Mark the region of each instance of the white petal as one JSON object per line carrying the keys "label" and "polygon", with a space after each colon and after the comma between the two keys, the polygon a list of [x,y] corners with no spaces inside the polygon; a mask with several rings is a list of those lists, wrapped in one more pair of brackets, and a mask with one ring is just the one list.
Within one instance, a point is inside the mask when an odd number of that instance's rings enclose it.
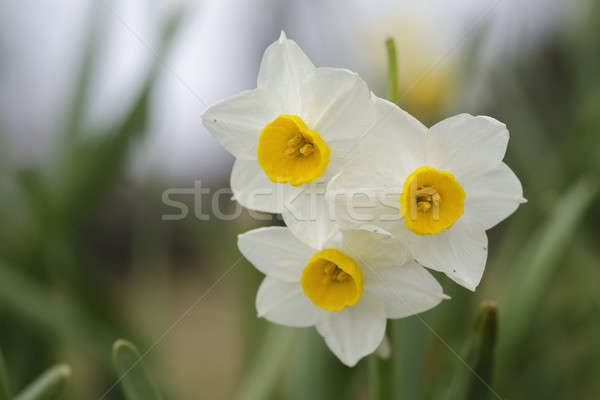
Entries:
{"label": "white petal", "polygon": [[237,159],[257,159],[256,150],[260,133],[266,124],[274,120],[281,112],[280,105],[276,97],[267,91],[262,89],[246,91],[226,99],[211,106],[203,113],[202,118],[203,123],[208,130],[226,150],[233,154]]}
{"label": "white petal", "polygon": [[298,191],[288,193],[284,205],[284,209],[282,213],[283,220],[296,237],[308,245],[313,248],[321,249],[324,243],[334,235],[338,230],[331,205],[326,201],[325,194],[325,185],[318,183],[311,183],[300,186]]}
{"label": "white petal", "polygon": [[270,45],[266,50],[263,56],[257,81],[258,88],[262,88],[270,90],[277,94],[283,105],[284,113],[293,114],[298,114],[300,110],[300,87],[309,74],[313,72],[315,68],[310,60],[296,43],[292,40],[287,39],[284,32],[282,32],[280,39]]}
{"label": "white petal", "polygon": [[272,182],[266,175],[259,165],[256,160],[241,160],[237,159],[234,164],[231,175],[231,186],[235,200],[248,209],[272,213],[281,213],[285,197],[285,193],[291,190],[291,186]]}
{"label": "white petal", "polygon": [[386,321],[384,308],[380,301],[364,292],[357,305],[335,312],[324,312],[317,324],[317,330],[324,338],[331,351],[346,365],[352,367],[363,357],[374,352],[384,337]]}
{"label": "white petal", "polygon": [[302,327],[312,326],[316,324],[319,313],[319,309],[311,303],[309,299],[305,296],[299,283],[294,283],[284,282],[272,277],[266,276],[258,290],[256,301],[256,306],[259,317],[263,317],[272,322],[287,326]]}
{"label": "white petal", "polygon": [[329,144],[336,141],[361,138],[373,124],[375,120],[375,106],[366,83],[356,74],[348,70],[335,68],[318,68],[308,78],[301,89],[301,116],[306,124],[312,129],[316,130],[323,139]]}
{"label": "white petal", "polygon": [[402,318],[428,310],[434,307],[447,297],[443,293],[443,289],[437,281],[425,268],[414,262],[410,262],[403,265],[398,264],[394,267],[368,270],[365,279],[365,290],[378,297],[383,304],[385,308],[387,318]]}
{"label": "white petal", "polygon": [[411,235],[410,250],[417,261],[426,267],[443,272],[457,283],[473,291],[478,286],[484,271],[487,255],[487,237],[484,230],[478,225],[470,221],[463,215],[450,229],[434,235]]}
{"label": "white petal", "polygon": [[489,229],[513,213],[521,203],[525,202],[523,195],[523,190],[520,182],[514,173],[505,163],[501,163],[499,166],[476,179],[468,182],[465,186],[465,190],[467,194],[465,202],[465,213],[470,216],[485,229]]}
{"label": "white petal", "polygon": [[404,225],[400,210],[400,204],[399,200],[403,185],[394,181],[393,171],[387,166],[377,166],[374,160],[367,158],[359,158],[351,161],[328,183],[326,198],[333,208],[336,221],[342,229],[364,229],[375,232],[393,234]]}
{"label": "white petal", "polygon": [[316,251],[305,245],[294,237],[290,231],[284,227],[263,227],[238,235],[238,246],[242,254],[259,270],[269,276],[272,276],[287,282],[299,282],[303,268],[307,263],[310,258]]}
{"label": "white petal", "polygon": [[360,144],[360,140],[352,139],[348,139],[344,140],[339,140],[327,143],[331,151],[330,160],[325,172],[318,180],[318,182],[328,182],[337,174],[341,171],[344,166],[355,156],[355,152]]}
{"label": "white petal", "polygon": [[376,122],[360,145],[359,150],[361,156],[369,158],[371,162],[377,162],[377,165],[386,167],[393,172],[393,176],[389,174],[388,178],[402,185],[409,174],[419,167],[423,166],[425,161],[425,144],[428,133],[428,128],[415,118],[396,105],[386,100],[375,97],[378,117]]}
{"label": "white petal", "polygon": [[357,228],[394,234],[405,225],[401,219],[399,199],[403,184],[407,176],[424,163],[425,138],[427,134],[427,128],[411,116],[392,103],[376,98],[377,121],[360,144],[351,159],[331,181],[328,186],[328,198],[335,206],[335,214],[340,225],[345,228]]}
{"label": "white petal", "polygon": [[342,246],[341,251],[347,254],[359,264],[364,273],[375,271],[382,269],[396,268],[406,263],[410,258],[407,247],[399,240],[386,235],[365,231],[367,230],[351,230],[343,232]]}
{"label": "white petal", "polygon": [[498,166],[505,154],[509,138],[508,130],[504,124],[490,117],[482,116],[474,116],[467,114],[461,114],[442,121],[433,126],[430,130],[427,141],[427,148],[426,163],[435,168],[448,171],[454,174],[459,182],[479,176]]}

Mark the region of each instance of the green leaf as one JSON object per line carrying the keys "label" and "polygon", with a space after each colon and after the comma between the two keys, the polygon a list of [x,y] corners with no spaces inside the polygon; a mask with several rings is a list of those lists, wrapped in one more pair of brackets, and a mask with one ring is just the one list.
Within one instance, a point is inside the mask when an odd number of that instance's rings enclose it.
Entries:
{"label": "green leaf", "polygon": [[498,396],[491,386],[492,382],[494,366],[494,351],[497,337],[498,325],[497,318],[497,307],[495,303],[491,302],[484,302],[481,307],[475,319],[474,325],[464,353],[464,361],[457,365],[457,372],[451,387],[449,399],[464,400],[483,400]]}
{"label": "green leaf", "polygon": [[514,354],[510,350],[514,349],[522,336],[527,330],[530,322],[545,293],[550,290],[550,284],[553,273],[561,263],[561,258],[570,246],[570,240],[579,228],[586,211],[590,206],[598,193],[598,186],[595,181],[584,177],[563,192],[564,193],[543,225],[538,228],[531,236],[531,240],[524,245],[522,250],[511,267],[511,274],[504,286],[505,290],[502,294],[500,304],[505,305],[501,321],[502,329],[502,337],[499,344],[502,357],[501,362],[504,363],[504,355]]}
{"label": "green leaf", "polygon": [[9,385],[3,354],[0,349],[0,400],[9,400],[12,398],[10,390]]}
{"label": "green leaf", "polygon": [[275,326],[270,326],[264,337],[263,342],[255,359],[254,364],[247,368],[248,373],[244,378],[240,386],[240,390],[234,398],[242,400],[258,400],[267,399],[272,394],[279,379],[285,369],[283,365],[289,354],[295,337],[295,333],[293,329],[286,328]]}
{"label": "green leaf", "polygon": [[389,328],[392,347],[391,356],[395,378],[393,382],[393,390],[395,398],[404,399],[414,399],[423,398],[423,389],[425,370],[426,348],[427,329],[423,321],[416,316],[389,321]]}
{"label": "green leaf", "polygon": [[22,392],[15,397],[15,400],[50,400],[59,399],[63,393],[71,376],[71,369],[68,365],[60,364],[51,368],[45,372],[33,382],[26,387]]}
{"label": "green leaf", "polygon": [[129,400],[144,400],[163,399],[155,384],[151,381],[145,369],[141,364],[142,360],[139,352],[133,344],[123,339],[118,339],[113,346],[113,363],[118,376],[118,380],[123,390],[125,397]]}
{"label": "green leaf", "polygon": [[393,376],[392,359],[382,359],[376,352],[368,357],[368,376],[369,400],[385,400],[393,398]]}
{"label": "green leaf", "polygon": [[[159,48],[154,53],[154,58],[140,90],[129,109],[118,123],[102,132],[84,135],[71,135],[74,141],[69,147],[69,152],[62,160],[51,186],[55,189],[59,209],[64,211],[64,215],[58,215],[58,219],[75,227],[86,218],[114,185],[126,166],[132,143],[146,133],[151,93],[157,78],[161,71],[170,46],[180,24],[181,15],[177,14],[165,24]],[[73,122],[74,126],[80,127],[82,122]]]}

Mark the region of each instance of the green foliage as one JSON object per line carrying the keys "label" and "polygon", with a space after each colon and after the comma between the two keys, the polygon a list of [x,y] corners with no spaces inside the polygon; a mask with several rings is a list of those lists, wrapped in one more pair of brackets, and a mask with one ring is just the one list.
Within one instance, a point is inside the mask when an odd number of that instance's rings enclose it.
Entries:
{"label": "green foliage", "polygon": [[41,375],[16,396],[14,400],[53,400],[60,399],[71,377],[71,369],[68,365],[60,364],[49,369]]}
{"label": "green foliage", "polygon": [[[212,332],[205,341],[218,350],[195,364],[186,364],[197,378],[207,375],[216,359],[239,367],[238,379],[229,378],[226,389],[212,389],[240,399],[293,399],[366,398],[429,399],[483,399],[494,395],[478,378],[477,374],[504,398],[597,398],[600,391],[600,345],[599,249],[600,231],[598,201],[600,170],[600,114],[597,107],[600,101],[600,5],[594,4],[585,21],[559,37],[494,69],[490,104],[465,106],[458,103],[453,111],[487,114],[507,123],[511,134],[507,161],[521,179],[529,202],[498,227],[491,230],[489,261],[481,286],[474,295],[439,277],[452,299],[420,317],[390,322],[387,334],[393,345],[390,361],[374,357],[350,370],[334,359],[315,330],[279,328],[257,318],[253,301],[261,276],[247,264],[230,277],[237,285],[220,294],[222,301],[212,306],[220,321],[229,317],[239,323],[239,343],[219,342],[219,332]],[[27,387],[16,399],[58,398],[69,380],[70,368],[60,364],[27,385],[42,368],[64,358],[78,374],[62,397],[70,399],[96,398],[115,381],[114,367],[127,400],[163,398],[143,366],[138,351],[127,341],[114,343],[112,364],[107,352],[115,338],[125,336],[143,340],[171,321],[172,304],[157,312],[146,303],[175,297],[189,273],[197,287],[205,287],[220,275],[236,255],[234,234],[250,227],[249,221],[230,223],[189,221],[161,223],[158,200],[167,183],[156,179],[146,184],[129,184],[124,175],[135,144],[146,141],[152,94],[182,17],[178,15],[163,28],[163,38],[136,98],[115,124],[93,133],[86,124],[103,20],[94,18],[89,33],[56,155],[45,168],[30,166],[17,171],[10,170],[0,145],[0,336],[11,385],[0,354],[0,400],[11,400],[11,388]],[[108,216],[117,219],[121,235],[113,241],[130,243],[133,255],[114,260],[98,259],[93,235],[106,234]],[[173,372],[163,367],[157,380],[170,398],[196,398],[205,395],[169,382]],[[388,99],[397,102],[397,62],[393,40],[386,43],[390,65]],[[486,37],[483,29],[469,48],[464,71],[472,71]],[[138,298],[151,315],[152,331],[137,312],[130,312],[130,298]],[[501,312],[488,305],[477,311],[482,298],[497,298]],[[464,348],[466,366],[457,360],[453,350]],[[122,399],[119,389],[108,392],[106,399]],[[123,202],[118,193],[124,185],[131,199]],[[464,87],[471,86],[470,73],[464,73]],[[479,315],[472,330],[468,326],[474,314]],[[1,139],[12,133],[0,126]]]}
{"label": "green foliage", "polygon": [[11,394],[7,375],[6,371],[6,367],[4,361],[4,357],[0,349],[0,400],[11,400]]}
{"label": "green foliage", "polygon": [[115,370],[120,384],[127,400],[154,400],[163,399],[156,386],[150,379],[142,364],[143,359],[135,346],[129,342],[119,338],[114,344],[112,356]]}
{"label": "green foliage", "polygon": [[483,302],[477,315],[462,358],[457,362],[456,373],[450,392],[449,399],[464,400],[483,400],[500,397],[492,388],[495,354],[495,347],[497,340],[498,328],[497,305],[492,302]]}

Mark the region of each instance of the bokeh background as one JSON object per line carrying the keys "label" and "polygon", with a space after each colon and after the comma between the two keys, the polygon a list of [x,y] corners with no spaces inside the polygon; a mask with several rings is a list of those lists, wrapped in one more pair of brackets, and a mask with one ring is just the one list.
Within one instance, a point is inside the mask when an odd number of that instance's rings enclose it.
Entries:
{"label": "bokeh background", "polygon": [[[226,191],[216,197],[191,195],[196,184],[214,191],[227,187],[232,159],[202,127],[200,115],[209,104],[245,89],[253,88],[264,48],[279,37],[280,29],[299,43],[316,65],[345,67],[358,72],[378,95],[386,96],[386,37],[396,39],[401,106],[428,124],[460,112],[490,115],[506,123],[511,133],[507,161],[521,179],[528,201],[513,216],[488,232],[490,247],[487,270],[475,294],[436,274],[451,299],[421,316],[394,322],[392,359],[395,397],[405,399],[443,399],[465,368],[453,352],[463,353],[477,307],[485,299],[498,303],[499,327],[492,386],[503,399],[596,399],[600,397],[600,212],[600,4],[596,1],[527,0],[335,1],[222,0],[202,1],[100,0],[0,0],[0,341],[11,386],[15,393],[51,365],[66,361],[74,370],[65,399],[123,399],[120,387],[107,391],[118,377],[111,365],[111,343],[123,336],[149,352],[142,363],[168,399],[293,399],[368,398],[366,360],[350,370],[336,360],[313,329],[290,329],[273,326],[256,317],[253,297],[262,278],[236,250],[236,234],[264,224],[281,224],[280,219],[241,212]],[[191,211],[186,218],[168,218],[179,211],[162,200],[168,190]],[[228,218],[197,219],[194,207],[207,213],[216,205]]]}

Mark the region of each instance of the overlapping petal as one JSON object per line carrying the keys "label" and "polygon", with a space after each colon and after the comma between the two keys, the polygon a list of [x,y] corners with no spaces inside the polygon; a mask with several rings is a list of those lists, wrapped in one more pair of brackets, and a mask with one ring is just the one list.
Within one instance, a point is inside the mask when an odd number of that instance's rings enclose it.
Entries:
{"label": "overlapping petal", "polygon": [[502,162],[495,168],[474,180],[465,183],[465,188],[467,195],[465,206],[465,211],[474,221],[487,230],[494,226],[506,218],[516,210],[521,203],[525,202],[522,185],[517,177],[514,173],[506,164]]}
{"label": "overlapping petal", "polygon": [[301,89],[301,116],[311,129],[316,130],[327,143],[335,143],[336,141],[352,139],[357,140],[364,136],[375,120],[375,107],[366,83],[355,73],[348,70],[337,68],[318,68],[308,78]]}
{"label": "overlapping petal", "polygon": [[257,80],[257,87],[271,91],[277,94],[283,106],[284,113],[293,114],[298,114],[300,110],[300,89],[304,81],[315,69],[311,61],[296,43],[296,42],[287,38],[284,32],[282,32],[279,40],[270,45],[266,50],[263,56]]}
{"label": "overlapping petal", "polygon": [[352,230],[343,232],[341,244],[341,250],[350,256],[360,264],[363,265],[363,269],[367,273],[371,270],[380,270],[397,267],[401,266],[410,260],[410,255],[406,246],[399,240],[385,235],[369,232],[362,230]]}
{"label": "overlapping petal", "polygon": [[266,124],[272,121],[282,112],[279,100],[268,91],[263,89],[256,89],[243,92],[219,102],[208,108],[202,116],[203,124],[225,149],[239,159],[256,160],[256,151],[259,134]]}
{"label": "overlapping petal", "polygon": [[235,200],[248,209],[253,210],[271,213],[282,213],[285,197],[293,188],[288,185],[283,185],[272,182],[266,175],[255,160],[243,160],[237,159],[234,164],[231,175],[231,187]]}
{"label": "overlapping petal", "polygon": [[259,317],[263,317],[272,322],[288,326],[301,327],[306,327],[316,325],[319,313],[319,309],[311,303],[309,299],[305,296],[299,283],[284,282],[270,276],[266,276],[260,286],[257,295],[256,302],[256,306]]}
{"label": "overlapping petal", "polygon": [[387,318],[402,318],[429,310],[437,305],[444,299],[448,298],[443,292],[442,288],[435,278],[422,266],[414,262],[403,264],[392,268],[380,268],[367,266],[365,274],[367,275],[365,290],[377,296],[384,306]]}
{"label": "overlapping petal", "polygon": [[436,235],[417,236],[413,235],[410,239],[410,249],[415,258],[425,266],[442,272],[461,285],[473,291],[478,285],[483,274],[487,257],[487,248],[488,244],[486,232],[477,224],[471,223],[464,218],[460,218],[451,228]]}
{"label": "overlapping petal", "polygon": [[376,297],[364,293],[358,304],[336,312],[322,312],[317,325],[317,330],[324,338],[331,351],[346,365],[353,366],[363,357],[375,351],[383,339],[385,333],[386,319],[384,306]]}
{"label": "overlapping petal", "polygon": [[300,190],[294,192],[286,198],[282,215],[284,221],[292,233],[299,239],[308,245],[316,249],[320,249],[338,230],[331,204],[326,200],[325,193],[325,186],[318,183],[303,184]]}
{"label": "overlapping petal", "polygon": [[498,166],[504,157],[509,139],[509,132],[504,124],[490,117],[484,116],[474,116],[467,114],[460,114],[444,120],[431,127],[426,144],[426,164],[437,169],[449,171],[460,181],[471,179],[482,175]]}
{"label": "overlapping petal", "polygon": [[302,270],[315,251],[297,239],[288,228],[281,227],[266,227],[257,229],[238,235],[238,247],[243,255],[258,269],[265,274],[287,282],[299,282]]}

